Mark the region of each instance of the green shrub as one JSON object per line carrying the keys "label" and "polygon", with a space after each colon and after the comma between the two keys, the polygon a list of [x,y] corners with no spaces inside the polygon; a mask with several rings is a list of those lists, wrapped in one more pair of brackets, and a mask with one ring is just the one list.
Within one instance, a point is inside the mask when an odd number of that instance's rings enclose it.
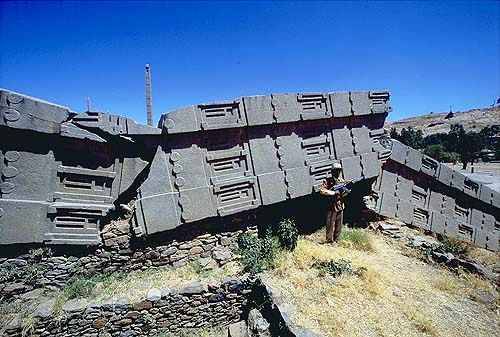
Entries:
{"label": "green shrub", "polygon": [[42,276],[46,269],[46,267],[37,263],[33,263],[26,266],[20,267],[13,265],[7,264],[0,269],[0,284],[8,282],[17,279],[21,279],[25,283],[30,285],[34,285],[38,279]]}
{"label": "green shrub", "polygon": [[298,234],[298,230],[294,220],[292,219],[282,219],[277,226],[276,233],[280,242],[281,246],[290,251],[294,250],[297,246]]}
{"label": "green shrub", "polygon": [[264,265],[264,269],[271,269],[275,267],[276,262],[276,258],[281,250],[282,247],[278,238],[272,235],[268,232],[264,237],[260,239],[260,255]]}
{"label": "green shrub", "polygon": [[438,249],[446,253],[451,253],[458,256],[464,255],[469,251],[470,247],[470,245],[466,242],[456,239],[444,236],[443,236],[441,241],[441,245]]}
{"label": "green shrub", "polygon": [[247,250],[256,249],[258,245],[259,240],[257,236],[253,234],[247,233],[242,233],[238,238],[238,246],[240,250]]}
{"label": "green shrub", "polygon": [[44,258],[48,258],[52,256],[52,252],[50,248],[48,247],[39,247],[41,248],[31,249],[28,254],[34,261],[41,262]]}
{"label": "green shrub", "polygon": [[338,259],[340,260],[322,261],[313,263],[313,267],[319,270],[321,276],[330,275],[334,277],[338,277],[342,275],[349,274],[353,274],[353,269],[352,265],[350,261],[345,259]]}
{"label": "green shrub", "polygon": [[345,259],[337,259],[339,260],[321,261],[313,263],[313,267],[319,270],[320,277],[321,276],[329,275],[335,278],[339,277],[343,275],[360,275],[367,270],[364,268],[354,268],[349,260]]}
{"label": "green shrub", "polygon": [[340,241],[346,243],[354,248],[358,250],[367,251],[373,251],[374,249],[372,242],[367,232],[363,230],[354,228],[355,229],[346,229],[342,231],[340,237]]}
{"label": "green shrub", "polygon": [[42,277],[47,268],[48,267],[38,264],[31,264],[23,268],[23,272],[22,276],[24,280],[25,283],[31,285],[35,285],[38,280]]}
{"label": "green shrub", "polygon": [[257,273],[263,270],[263,267],[261,259],[261,253],[260,240],[254,235],[243,233],[238,239],[239,253],[241,256],[241,261],[244,267],[245,271],[253,273]]}
{"label": "green shrub", "polygon": [[277,254],[279,253],[280,247],[279,240],[268,232],[261,238],[259,238],[253,235],[247,233],[243,234],[238,238],[239,252],[243,266],[245,271],[255,274],[274,267]]}

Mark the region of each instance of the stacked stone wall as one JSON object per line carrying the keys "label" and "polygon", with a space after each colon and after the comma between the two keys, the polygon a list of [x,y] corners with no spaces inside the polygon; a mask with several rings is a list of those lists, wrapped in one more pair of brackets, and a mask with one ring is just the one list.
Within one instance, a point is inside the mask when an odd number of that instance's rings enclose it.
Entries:
{"label": "stacked stone wall", "polygon": [[211,264],[212,266],[223,265],[235,258],[234,253],[239,235],[245,232],[257,234],[256,226],[237,226],[223,229],[219,232],[203,231],[201,227],[193,231],[180,232],[169,238],[156,238],[156,241],[136,243],[125,249],[115,247],[115,249],[99,248],[89,255],[79,256],[64,254],[57,256],[44,256],[45,251],[41,250],[21,255],[14,258],[0,258],[0,299],[7,299],[30,291],[37,288],[62,288],[73,278],[79,276],[87,276],[117,272],[126,272],[164,266],[181,267],[192,261],[197,261],[204,266]]}
{"label": "stacked stone wall", "polygon": [[[32,328],[29,332],[32,336],[43,337],[66,337],[70,336],[93,337],[115,337],[154,336],[161,331],[174,332],[184,328],[192,328],[222,326],[243,320],[248,310],[247,303],[255,281],[248,277],[226,279],[219,285],[202,284],[198,282],[191,283],[180,289],[175,290],[165,289],[151,289],[148,293],[147,298],[135,303],[130,303],[124,299],[101,304],[91,303],[84,300],[72,300],[63,305],[62,311],[57,313],[53,311],[54,301],[43,303],[39,306],[34,314],[35,321]],[[4,332],[5,337],[21,337],[26,330],[20,318],[13,320]]]}

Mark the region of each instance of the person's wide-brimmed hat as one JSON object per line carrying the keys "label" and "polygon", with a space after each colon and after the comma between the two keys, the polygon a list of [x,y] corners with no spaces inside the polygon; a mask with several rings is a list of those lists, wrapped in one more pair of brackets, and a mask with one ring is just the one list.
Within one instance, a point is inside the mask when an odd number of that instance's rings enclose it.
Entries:
{"label": "person's wide-brimmed hat", "polygon": [[333,163],[333,167],[332,167],[334,170],[338,169],[342,169],[342,167],[340,163]]}

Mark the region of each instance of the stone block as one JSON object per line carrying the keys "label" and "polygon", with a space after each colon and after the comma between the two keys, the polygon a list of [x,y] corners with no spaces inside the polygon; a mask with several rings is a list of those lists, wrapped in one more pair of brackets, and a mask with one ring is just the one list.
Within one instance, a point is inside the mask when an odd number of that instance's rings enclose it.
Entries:
{"label": "stone block", "polygon": [[460,191],[464,191],[465,176],[461,173],[455,170],[453,170],[451,182],[451,186],[456,189]]}
{"label": "stone block", "polygon": [[267,205],[275,203],[286,200],[287,196],[287,186],[285,183],[285,174],[281,171],[264,174],[258,176],[258,181],[261,200],[263,205]]}
{"label": "stone block", "polygon": [[407,147],[408,153],[407,151],[406,162],[406,166],[418,172],[421,170],[422,164],[423,154],[419,151],[410,147]]}
{"label": "stone block", "polygon": [[439,234],[443,234],[445,233],[446,221],[446,217],[438,211],[431,211],[431,230],[435,233]]}
{"label": "stone block", "polygon": [[433,211],[437,211],[437,212],[441,213],[443,206],[444,199],[442,194],[438,192],[434,191],[430,191],[429,201],[428,204],[428,208]]}
{"label": "stone block", "polygon": [[68,119],[70,115],[70,110],[65,107],[47,102],[24,95],[11,91],[0,89],[0,126],[6,126],[13,129],[29,130],[49,134],[59,134],[61,123]]}
{"label": "stone block", "polygon": [[167,134],[172,134],[197,131],[201,129],[201,124],[197,119],[197,112],[195,107],[191,106],[173,111],[167,114],[163,114],[160,119],[158,126],[162,128]]}
{"label": "stone block", "polygon": [[454,171],[448,166],[446,164],[440,163],[440,167],[439,171],[438,180],[442,183],[448,186],[451,186],[452,180],[452,176]]}
{"label": "stone block", "polygon": [[389,194],[393,196],[395,196],[396,192],[397,181],[398,177],[397,174],[384,170],[383,169],[382,174],[380,186],[380,191],[384,193],[385,194]]}
{"label": "stone block", "polygon": [[405,145],[396,140],[392,140],[392,150],[391,154],[390,159],[394,160],[394,161],[404,165],[406,164],[406,160],[408,151],[409,148]]}
{"label": "stone block", "polygon": [[181,210],[176,199],[178,198],[177,193],[167,193],[140,199],[136,203],[135,214],[133,218],[134,226],[135,228],[139,227],[144,229],[144,234],[151,234],[175,228],[181,224],[180,214]]}
{"label": "stone block", "polygon": [[370,138],[369,131],[368,127],[363,126],[363,127],[356,128],[352,128],[351,131],[352,137],[352,141],[354,145],[354,150],[355,154],[367,153],[372,152],[372,142]]}
{"label": "stone block", "polygon": [[294,198],[306,195],[312,193],[312,180],[307,167],[302,167],[298,168],[289,169],[285,171],[285,180],[287,188],[287,194],[289,198]]}
{"label": "stone block", "polygon": [[479,195],[479,199],[485,203],[488,204],[492,205],[493,203],[494,193],[495,191],[485,184],[481,184],[480,189]]}
{"label": "stone block", "polygon": [[48,230],[42,219],[46,219],[48,203],[42,202],[28,202],[21,200],[0,199],[0,244],[22,243],[41,242],[43,239],[43,233]]}
{"label": "stone block", "polygon": [[368,94],[370,93],[366,92],[350,92],[350,99],[352,103],[352,110],[354,115],[357,116],[368,115],[372,113],[371,104]]}
{"label": "stone block", "polygon": [[410,180],[400,176],[399,175],[397,179],[396,190],[396,196],[401,200],[410,202],[409,201],[411,200],[413,187],[414,185],[413,181]]}
{"label": "stone block", "polygon": [[273,108],[271,102],[271,96],[250,96],[243,98],[244,105],[246,112],[247,120],[249,126],[271,124],[275,122],[273,112]]}
{"label": "stone block", "polygon": [[266,127],[259,128],[252,128],[248,130],[249,136],[249,146],[252,157],[252,160],[255,174],[258,175],[280,171],[279,160],[277,149],[277,146],[273,137],[273,130]]}
{"label": "stone block", "polygon": [[397,205],[396,216],[398,219],[407,224],[412,224],[413,222],[414,209],[414,205],[412,204],[408,201],[399,201]]}
{"label": "stone block", "polygon": [[301,120],[309,120],[330,118],[332,115],[330,99],[328,95],[321,93],[306,93],[302,94],[297,94],[297,101],[299,106],[300,116]]}
{"label": "stone block", "polygon": [[370,91],[369,93],[369,97],[371,100],[371,104],[372,112],[375,114],[381,114],[388,113],[391,109],[391,108],[388,103],[390,95],[389,92],[385,91]]}
{"label": "stone block", "polygon": [[354,154],[354,147],[352,139],[350,130],[346,128],[342,128],[340,129],[336,129],[332,130],[336,159],[341,159],[347,157],[352,157]]}
{"label": "stone block", "polygon": [[333,117],[349,117],[353,115],[351,107],[350,97],[348,92],[338,92],[330,94],[330,98],[332,106],[333,113]]}
{"label": "stone block", "polygon": [[380,207],[380,211],[379,211],[381,215],[389,217],[396,217],[397,205],[397,199],[395,196],[388,194],[383,193],[380,198]]}
{"label": "stone block", "polygon": [[181,210],[181,217],[184,222],[191,222],[218,215],[217,213],[216,207],[212,200],[213,200],[213,194],[209,186],[186,190],[182,190],[179,194],[179,203]]}
{"label": "stone block", "polygon": [[297,99],[297,94],[273,94],[271,97],[272,102],[271,103],[274,109],[274,117],[278,123],[281,123],[297,121],[300,119],[301,108],[299,106]]}
{"label": "stone block", "polygon": [[426,230],[430,230],[431,228],[431,212],[424,208],[416,207],[414,208],[413,217],[413,225],[423,229]]}
{"label": "stone block", "polygon": [[345,180],[362,178],[363,174],[363,169],[361,165],[361,158],[358,156],[354,156],[350,157],[344,158],[341,160],[342,170],[343,176]]}
{"label": "stone block", "polygon": [[422,172],[432,177],[438,178],[439,174],[440,163],[432,158],[428,156],[424,155],[422,159],[422,161],[421,172]]}
{"label": "stone block", "polygon": [[280,135],[276,137],[275,142],[277,146],[277,153],[279,160],[280,168],[285,170],[292,168],[301,167],[305,165],[305,159],[304,154],[302,150],[302,142],[298,135],[292,132],[291,134]]}

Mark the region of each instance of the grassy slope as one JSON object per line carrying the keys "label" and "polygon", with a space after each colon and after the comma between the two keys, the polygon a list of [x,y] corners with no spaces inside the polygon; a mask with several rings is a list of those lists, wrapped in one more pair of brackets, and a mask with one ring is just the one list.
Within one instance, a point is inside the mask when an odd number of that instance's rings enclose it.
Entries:
{"label": "grassy slope", "polygon": [[388,129],[395,127],[400,132],[402,128],[406,128],[411,127],[422,130],[425,136],[426,135],[443,132],[448,132],[451,124],[462,124],[466,130],[473,130],[478,131],[487,126],[499,124],[500,118],[500,107],[489,108],[475,109],[463,112],[457,112],[454,117],[447,120],[443,118],[448,114],[446,113],[440,113],[423,115],[391,122],[387,120],[385,127]]}
{"label": "grassy slope", "polygon": [[[323,232],[300,239],[297,250],[283,257],[277,269],[269,273],[271,283],[281,291],[285,297],[297,307],[295,318],[300,324],[326,336],[360,337],[375,336],[458,336],[499,336],[498,324],[499,320],[498,306],[492,309],[470,299],[477,291],[483,289],[495,293],[498,301],[498,293],[490,283],[470,275],[457,276],[446,270],[425,263],[410,254],[395,240],[371,233],[367,233],[372,249],[356,249],[344,244],[335,246],[322,243]],[[354,267],[364,267],[368,270],[362,277],[348,276],[333,280],[320,276],[311,266],[314,261],[324,261],[340,258],[351,260]]]}

